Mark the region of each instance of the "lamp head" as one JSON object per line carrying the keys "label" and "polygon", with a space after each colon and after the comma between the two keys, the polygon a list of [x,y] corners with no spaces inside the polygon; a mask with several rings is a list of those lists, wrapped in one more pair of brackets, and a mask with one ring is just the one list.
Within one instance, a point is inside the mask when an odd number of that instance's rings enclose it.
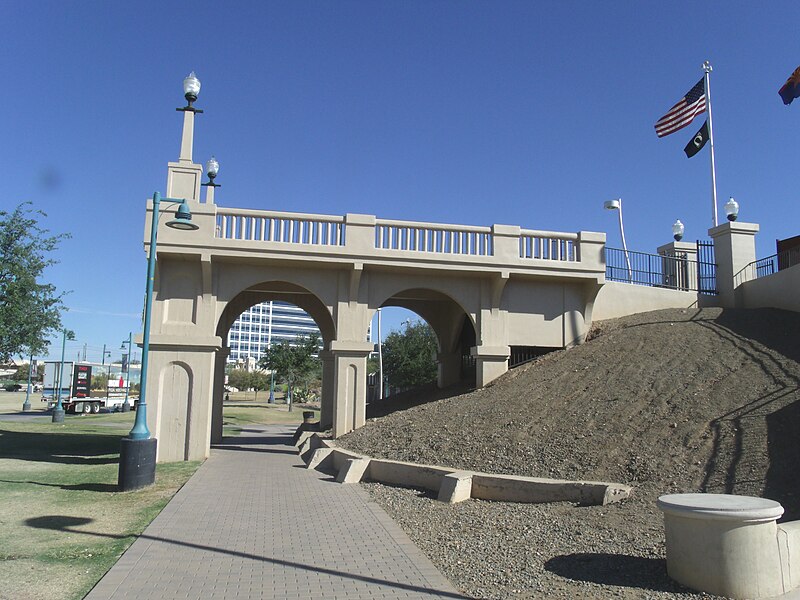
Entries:
{"label": "lamp head", "polygon": [[739,210],[739,205],[732,196],[729,200],[724,206],[724,208],[728,221],[734,221],[737,219]]}
{"label": "lamp head", "polygon": [[213,181],[217,175],[219,171],[219,164],[213,155],[209,159],[206,164],[206,171],[209,178]]}
{"label": "lamp head", "polygon": [[672,231],[675,241],[680,241],[683,237],[685,228],[681,221],[678,218],[672,227]]}
{"label": "lamp head", "polygon": [[183,80],[183,89],[185,98],[190,105],[197,100],[201,87],[201,83],[193,71]]}
{"label": "lamp head", "polygon": [[608,210],[616,210],[620,209],[621,205],[621,199],[615,199],[613,200],[609,200],[604,202],[604,208]]}
{"label": "lamp head", "polygon": [[199,229],[199,226],[192,222],[191,212],[184,200],[179,206],[176,212],[174,219],[166,223],[167,226],[174,229],[185,230],[195,230]]}

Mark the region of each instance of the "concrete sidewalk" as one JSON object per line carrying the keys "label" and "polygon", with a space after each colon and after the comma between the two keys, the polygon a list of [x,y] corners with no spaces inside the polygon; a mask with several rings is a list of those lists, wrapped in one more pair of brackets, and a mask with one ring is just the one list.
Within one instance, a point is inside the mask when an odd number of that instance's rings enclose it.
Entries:
{"label": "concrete sidewalk", "polygon": [[291,443],[292,429],[285,426],[252,427],[237,438],[227,438],[225,444],[212,450],[211,456],[91,592],[86,600],[103,600],[113,598],[161,599],[165,598],[264,599],[323,599],[466,598],[457,592],[382,509],[378,507],[358,485],[341,485],[319,472],[306,470]]}

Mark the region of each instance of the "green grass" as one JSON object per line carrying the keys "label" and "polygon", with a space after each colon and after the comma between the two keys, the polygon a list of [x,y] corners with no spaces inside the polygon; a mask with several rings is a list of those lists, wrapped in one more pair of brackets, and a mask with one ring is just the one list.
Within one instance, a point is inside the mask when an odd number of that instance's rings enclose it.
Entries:
{"label": "green grass", "polygon": [[[116,492],[120,439],[132,428],[135,412],[67,416],[64,423],[54,424],[47,419],[23,422],[0,422],[0,600],[70,600],[83,598],[167,503],[200,465],[196,462],[158,464],[155,486],[133,492]],[[254,404],[236,397],[236,402],[225,405],[223,415],[223,433],[227,436],[236,435],[249,426],[261,424],[300,424],[305,407],[297,406],[290,413],[285,405]],[[17,413],[21,408],[25,394],[0,392],[0,413]],[[36,395],[31,400],[33,411],[44,409]]]}
{"label": "green grass", "polygon": [[57,600],[82,598],[115,562],[199,466],[198,462],[157,465],[156,485],[136,492],[121,493],[116,491],[120,438],[126,435],[133,417],[109,414],[92,417],[73,417],[60,424],[46,422],[0,423],[0,598]]}

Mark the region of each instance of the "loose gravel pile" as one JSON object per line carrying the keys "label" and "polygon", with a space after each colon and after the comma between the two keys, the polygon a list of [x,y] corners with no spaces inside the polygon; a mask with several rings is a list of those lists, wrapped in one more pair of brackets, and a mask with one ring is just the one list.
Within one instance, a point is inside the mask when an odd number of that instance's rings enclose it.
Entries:
{"label": "loose gravel pile", "polygon": [[654,503],[660,494],[697,491],[757,495],[779,500],[786,509],[785,521],[800,518],[800,492],[794,466],[800,462],[800,444],[796,443],[800,417],[800,314],[774,310],[689,309],[656,311],[598,324],[586,345],[553,353],[512,371],[484,389],[429,402],[379,418],[339,440],[343,446],[368,455],[489,472],[626,483],[635,487],[633,497],[616,506],[579,507],[568,504],[532,505],[471,501],[455,505],[440,504],[424,493],[372,484],[364,485],[460,590],[476,598],[695,598],[665,575],[663,520]]}

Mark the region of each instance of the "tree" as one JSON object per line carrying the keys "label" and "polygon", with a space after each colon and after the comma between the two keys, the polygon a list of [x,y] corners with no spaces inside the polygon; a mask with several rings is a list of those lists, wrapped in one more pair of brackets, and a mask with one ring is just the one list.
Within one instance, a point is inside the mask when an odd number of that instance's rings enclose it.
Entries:
{"label": "tree", "polygon": [[254,401],[256,401],[258,392],[259,391],[267,389],[269,386],[269,379],[264,371],[256,371],[251,373],[250,374],[250,386],[255,392]]}
{"label": "tree", "polygon": [[0,362],[7,362],[13,354],[26,356],[42,354],[48,344],[47,338],[61,329],[60,311],[64,308],[62,300],[64,294],[56,292],[55,286],[40,282],[45,268],[59,262],[46,256],[57,250],[59,243],[70,236],[66,234],[50,236],[49,231],[38,224],[37,219],[46,216],[43,212],[30,209],[30,202],[21,204],[12,212],[0,211]]}
{"label": "tree", "polygon": [[408,389],[422,386],[437,381],[437,365],[435,359],[438,346],[436,336],[429,324],[422,322],[407,322],[404,331],[392,331],[383,343],[383,364],[386,380],[391,387],[403,389]]}
{"label": "tree", "polygon": [[320,339],[319,334],[313,333],[305,336],[298,336],[294,344],[290,344],[287,340],[282,340],[278,343],[272,345],[259,362],[260,367],[274,372],[276,378],[280,381],[287,383],[287,396],[290,412],[292,409],[292,403],[291,399],[293,386],[299,383],[307,390],[309,383],[310,375],[316,371],[322,369],[317,355],[320,349]]}
{"label": "tree", "polygon": [[251,387],[251,379],[252,381],[251,373],[244,369],[231,369],[228,375],[228,385],[238,389],[241,391],[245,391]]}

